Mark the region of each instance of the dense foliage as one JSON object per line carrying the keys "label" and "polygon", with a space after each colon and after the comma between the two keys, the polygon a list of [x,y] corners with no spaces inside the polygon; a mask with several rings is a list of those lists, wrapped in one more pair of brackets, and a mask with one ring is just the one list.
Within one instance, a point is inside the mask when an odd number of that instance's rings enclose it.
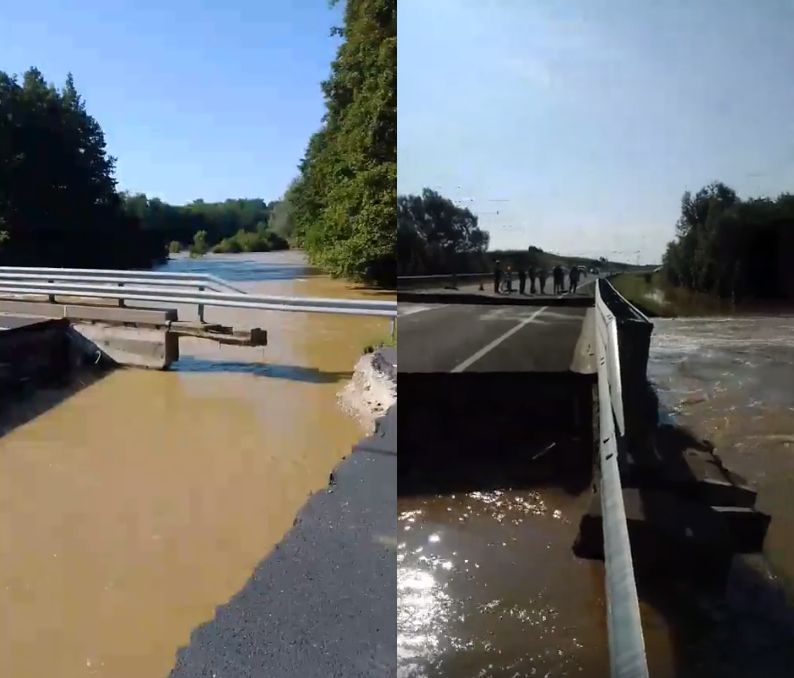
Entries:
{"label": "dense foliage", "polygon": [[717,181],[693,194],[686,192],[681,200],[681,215],[677,224],[676,239],[668,245],[663,261],[663,273],[670,284],[694,291],[735,298],[746,296],[761,298],[789,297],[794,295],[791,265],[794,253],[794,194],[784,194],[774,199],[766,198],[740,199],[734,190]]}
{"label": "dense foliage", "polygon": [[156,234],[158,242],[170,243],[169,249],[172,253],[189,247],[194,254],[202,254],[209,251],[222,252],[257,252],[283,249],[287,247],[286,239],[270,229],[269,222],[274,209],[280,203],[268,203],[259,199],[232,199],[216,203],[207,203],[200,199],[184,206],[173,206],[154,198],[150,199],[144,194],[131,195],[124,193],[120,196],[126,212],[136,218],[145,230]]}
{"label": "dense foliage", "polygon": [[164,256],[164,247],[136,219],[125,212],[114,178],[115,159],[106,153],[104,135],[97,121],[89,115],[70,75],[61,89],[48,84],[38,69],[29,69],[21,80],[0,71],[0,229],[7,234],[0,253],[3,264],[105,267],[146,267]]}
{"label": "dense foliage", "polygon": [[98,122],[88,113],[71,75],[61,89],[47,83],[39,70],[32,68],[20,79],[0,71],[0,260],[3,264],[111,268],[146,268],[165,259],[166,251],[178,251],[187,245],[195,255],[214,249],[227,252],[285,249],[290,226],[282,224],[278,233],[268,228],[270,213],[279,211],[279,203],[267,203],[258,199],[205,203],[200,200],[184,206],[175,206],[141,195],[118,194],[116,187],[114,158],[106,153],[104,134]]}
{"label": "dense foliage", "polygon": [[403,195],[397,197],[397,258],[399,275],[427,275],[472,272],[480,272],[485,265],[485,255],[489,242],[489,234],[479,229],[477,217],[469,210],[458,206],[435,191],[425,188],[421,196]]}
{"label": "dense foliage", "polygon": [[322,86],[327,106],[321,129],[311,137],[300,168],[300,175],[285,197],[289,205],[298,244],[305,249],[310,261],[334,275],[392,285],[396,276],[395,227],[397,220],[396,182],[397,60],[397,0],[346,0],[343,27],[333,30],[343,40],[332,66],[331,76]]}

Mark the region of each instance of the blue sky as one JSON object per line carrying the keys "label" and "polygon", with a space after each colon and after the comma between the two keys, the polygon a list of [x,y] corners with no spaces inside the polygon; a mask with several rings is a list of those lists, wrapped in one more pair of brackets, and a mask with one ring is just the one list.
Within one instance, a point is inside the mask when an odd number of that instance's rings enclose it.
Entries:
{"label": "blue sky", "polygon": [[279,198],[293,176],[310,135],[319,128],[324,109],[319,83],[328,76],[339,40],[329,38],[330,27],[341,23],[341,7],[330,11],[326,0],[293,0],[278,3],[249,0],[71,0],[41,0],[37,2],[4,2],[0,4],[0,69],[17,74],[36,65],[47,79],[61,85],[70,69],[92,115],[97,118],[105,131],[109,152],[118,158],[117,175],[120,189],[141,192],[176,204],[200,198],[210,201],[241,197]]}
{"label": "blue sky", "polygon": [[471,208],[481,213],[480,224],[492,233],[492,247],[526,247],[531,243],[552,251],[588,254],[624,253],[624,258],[656,261],[673,234],[683,190],[697,190],[712,180],[723,180],[744,196],[794,191],[794,5],[786,0],[534,0],[399,0],[398,191],[416,193],[427,185],[452,198],[475,198]]}

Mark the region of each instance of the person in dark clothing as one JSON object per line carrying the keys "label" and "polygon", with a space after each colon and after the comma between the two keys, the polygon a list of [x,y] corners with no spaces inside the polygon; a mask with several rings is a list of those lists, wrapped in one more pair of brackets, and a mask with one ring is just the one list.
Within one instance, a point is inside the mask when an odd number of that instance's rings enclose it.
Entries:
{"label": "person in dark clothing", "polygon": [[555,265],[552,272],[553,280],[553,294],[555,295],[562,294],[564,285],[564,276],[562,268],[560,265]]}
{"label": "person in dark clothing", "polygon": [[538,272],[538,276],[539,294],[546,294],[545,288],[547,277],[547,271],[541,267]]}
{"label": "person in dark clothing", "polygon": [[494,269],[494,294],[500,294],[500,286],[502,278],[502,272],[501,265],[500,261],[496,261]]}
{"label": "person in dark clothing", "polygon": [[536,294],[536,282],[537,272],[534,266],[530,264],[528,271],[528,276],[530,283],[530,294]]}
{"label": "person in dark clothing", "polygon": [[573,294],[576,292],[578,286],[580,271],[578,267],[572,266],[570,270],[569,275],[570,293]]}
{"label": "person in dark clothing", "polygon": [[519,294],[524,295],[526,291],[526,272],[524,268],[520,267],[518,271],[519,285]]}

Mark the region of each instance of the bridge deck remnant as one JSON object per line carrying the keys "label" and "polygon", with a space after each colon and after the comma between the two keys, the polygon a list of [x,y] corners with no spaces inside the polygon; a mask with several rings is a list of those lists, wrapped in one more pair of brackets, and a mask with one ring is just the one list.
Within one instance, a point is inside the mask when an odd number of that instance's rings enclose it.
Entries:
{"label": "bridge deck remnant", "polygon": [[[581,458],[587,446],[583,428],[590,427],[589,462],[594,490],[589,510],[582,517],[574,551],[579,557],[606,560],[612,676],[626,678],[648,676],[634,577],[681,577],[722,582],[735,553],[760,552],[770,519],[755,508],[756,495],[745,480],[724,467],[718,456],[701,441],[676,439],[675,430],[658,423],[658,404],[646,373],[653,325],[602,278],[572,296],[497,295],[487,287],[461,286],[454,290],[414,290],[398,293],[402,333],[400,379],[404,397],[403,452],[399,469],[398,489],[447,485],[450,492],[484,488],[494,482],[513,487],[582,470]],[[592,388],[597,365],[599,393],[587,404],[586,393],[571,397],[589,375]],[[562,438],[562,430],[573,434],[565,444],[545,445],[554,452],[537,454],[531,449]],[[496,474],[485,471],[487,465],[500,467]],[[480,457],[473,468],[470,457]]]}

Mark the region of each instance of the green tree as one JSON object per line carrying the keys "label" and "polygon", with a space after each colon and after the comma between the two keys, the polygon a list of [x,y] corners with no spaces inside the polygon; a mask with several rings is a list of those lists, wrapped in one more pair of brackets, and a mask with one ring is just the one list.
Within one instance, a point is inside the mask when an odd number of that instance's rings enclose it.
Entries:
{"label": "green tree", "polygon": [[332,76],[321,86],[327,103],[323,126],[310,140],[300,168],[301,174],[291,193],[292,216],[298,241],[306,250],[310,260],[333,275],[393,284],[396,274],[396,185],[397,45],[397,0],[347,0],[343,27],[333,31],[344,39],[332,64]]}
{"label": "green tree", "polygon": [[270,229],[277,235],[285,240],[290,240],[296,236],[296,226],[294,218],[293,196],[299,183],[300,178],[293,179],[281,200],[274,203],[271,210],[270,219]]}
{"label": "green tree", "polygon": [[397,196],[397,240],[396,247],[399,275],[420,275],[487,271],[484,255],[489,243],[489,235],[478,227],[477,217],[466,208],[461,208],[435,191],[425,188],[421,196],[411,195]]}
{"label": "green tree", "polygon": [[195,233],[192,244],[189,249],[191,256],[197,256],[195,257],[203,256],[208,250],[206,239],[207,233],[202,230]]}
{"label": "green tree", "polygon": [[124,213],[117,193],[114,172],[115,159],[107,154],[103,132],[99,124],[88,112],[70,74],[61,89],[46,82],[40,70],[31,68],[20,78],[0,71],[0,219],[10,237],[0,256],[3,263],[100,267],[147,266],[164,255],[163,247],[148,237],[137,220]]}
{"label": "green tree", "polygon": [[736,299],[745,295],[761,298],[794,297],[794,281],[791,264],[794,257],[794,195],[783,194],[774,199],[766,197],[741,200],[733,190],[720,182],[713,182],[693,195],[689,192],[684,193],[681,202],[681,215],[676,225],[676,238],[668,244],[663,260],[663,271],[669,284],[698,292]]}

